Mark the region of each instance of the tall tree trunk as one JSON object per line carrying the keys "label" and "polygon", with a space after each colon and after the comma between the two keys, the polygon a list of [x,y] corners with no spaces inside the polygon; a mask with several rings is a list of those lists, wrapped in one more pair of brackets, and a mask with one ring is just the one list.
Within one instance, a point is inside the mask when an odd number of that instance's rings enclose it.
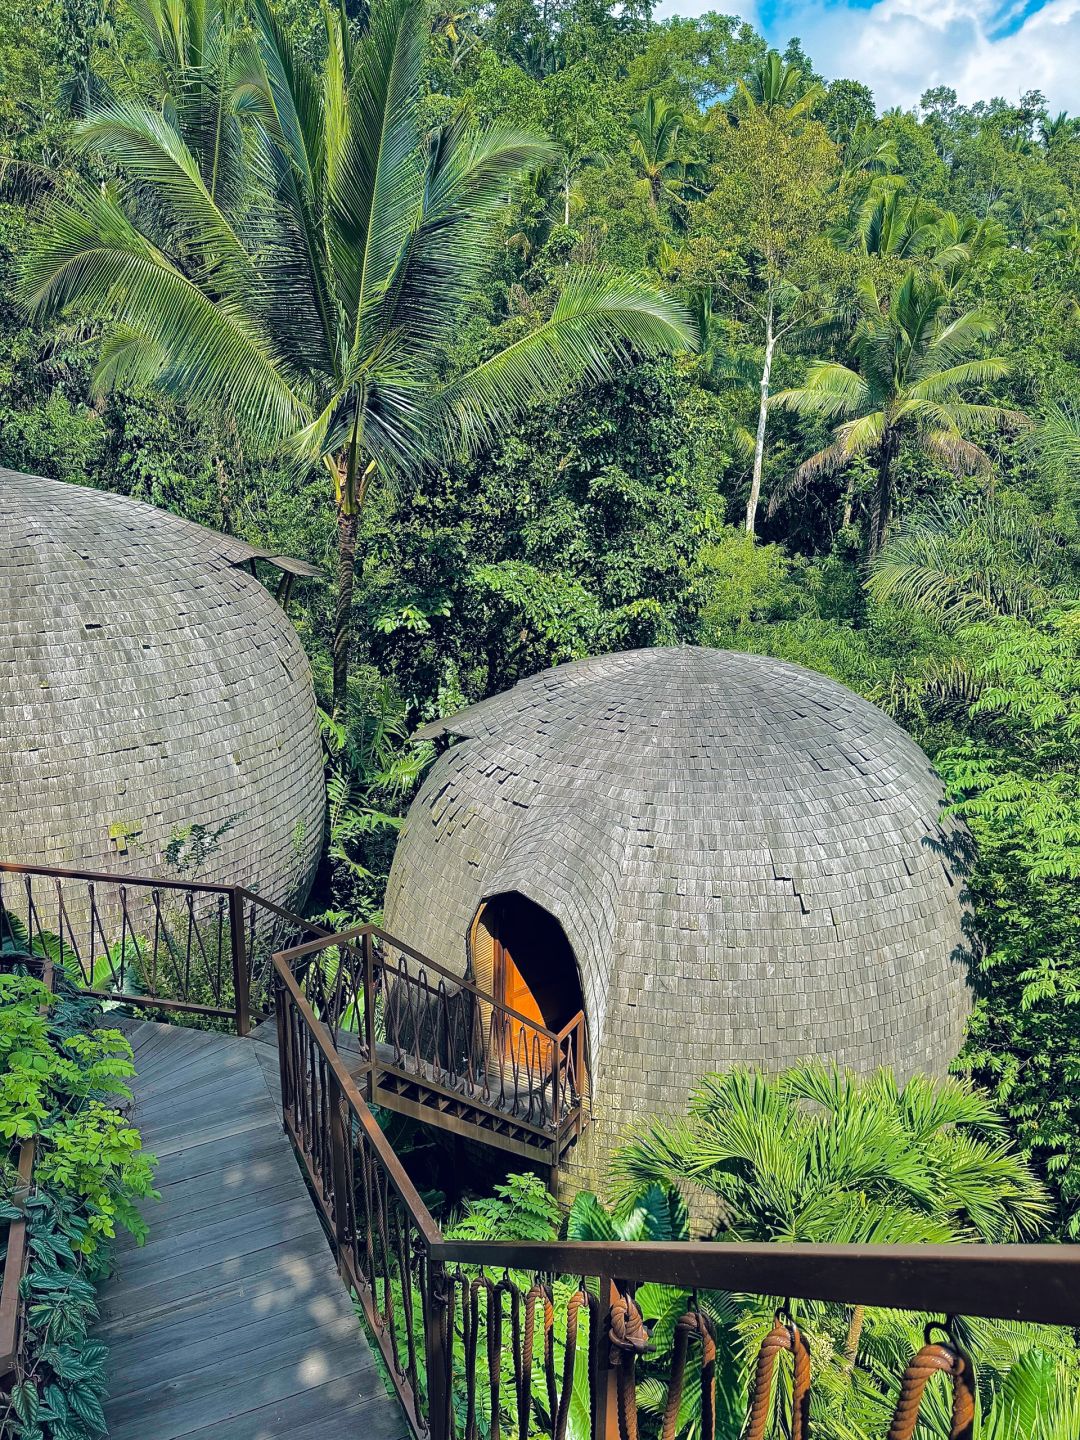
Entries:
{"label": "tall tree trunk", "polygon": [[564,168],[564,226],[569,227],[570,217],[570,198],[571,176],[569,164],[566,164]]}
{"label": "tall tree trunk", "polygon": [[842,516],[842,528],[847,528],[851,525],[854,512],[855,490],[855,473],[850,469],[845,489]]}
{"label": "tall tree trunk", "polygon": [[756,435],[751,488],[747,503],[745,528],[748,533],[755,534],[756,514],[760,499],[764,450],[772,368],[775,346],[773,305],[770,299],[766,320],[766,340],[764,361],[760,385],[759,408]]}
{"label": "tall tree trunk", "polygon": [[229,475],[223,456],[219,453],[214,460],[215,473],[217,482],[221,527],[222,532],[228,535],[233,533],[232,519],[232,505],[229,481]]}
{"label": "tall tree trunk", "polygon": [[338,546],[337,587],[332,648],[333,662],[333,703],[335,712],[343,718],[345,713],[352,633],[351,615],[359,517],[355,510],[350,513],[341,505],[338,512]]}
{"label": "tall tree trunk", "polygon": [[895,432],[886,428],[879,448],[878,471],[870,519],[869,549],[871,557],[875,557],[882,548],[890,519],[892,498],[891,473],[897,447]]}

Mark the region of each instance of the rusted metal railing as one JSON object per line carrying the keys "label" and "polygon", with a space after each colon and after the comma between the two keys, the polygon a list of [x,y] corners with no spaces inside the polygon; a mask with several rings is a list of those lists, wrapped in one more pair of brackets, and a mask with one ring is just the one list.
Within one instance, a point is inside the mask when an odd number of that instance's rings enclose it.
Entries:
{"label": "rusted metal railing", "polygon": [[585,1017],[581,1011],[559,1032],[544,1027],[375,926],[365,925],[337,936],[324,937],[282,952],[279,958],[312,1012],[372,1101],[414,1114],[438,1109],[443,1127],[484,1138],[529,1157],[550,1157],[554,1177],[560,1154],[578,1135],[588,1116],[584,1102],[587,1086]]}
{"label": "rusted metal railing", "polygon": [[227,1023],[243,1034],[268,1013],[272,952],[328,932],[240,886],[0,862],[0,945],[50,958],[93,995],[162,1013],[185,1013],[209,1023]]}
{"label": "rusted metal railing", "polygon": [[[810,1414],[811,1346],[790,1312],[809,1301],[1080,1326],[1080,1246],[1017,1245],[895,1246],[711,1243],[499,1242],[448,1240],[442,1233],[371,1112],[363,1085],[366,1069],[354,1076],[338,1045],[363,1030],[373,1013],[363,984],[375,966],[376,930],[360,933],[360,959],[344,978],[303,972],[303,956],[274,956],[284,1121],[332,1239],[341,1275],[358,1296],[416,1440],[476,1440],[477,1435],[567,1438],[572,1395],[588,1410],[591,1440],[637,1440],[638,1420],[635,1367],[649,1339],[635,1296],[639,1286],[654,1282],[686,1293],[686,1312],[677,1323],[659,1440],[672,1440],[683,1426],[688,1367],[695,1367],[695,1422],[702,1440],[715,1440],[716,1337],[702,1298],[709,1291],[786,1298],[764,1340],[746,1406],[747,1435],[769,1435],[778,1404],[783,1434],[805,1440]],[[953,1388],[951,1440],[971,1440],[971,1362],[950,1328],[917,1351],[898,1391],[889,1440],[910,1440],[927,1380],[939,1372]],[[346,1013],[359,1030],[342,1028]],[[400,982],[396,961],[387,971]]]}

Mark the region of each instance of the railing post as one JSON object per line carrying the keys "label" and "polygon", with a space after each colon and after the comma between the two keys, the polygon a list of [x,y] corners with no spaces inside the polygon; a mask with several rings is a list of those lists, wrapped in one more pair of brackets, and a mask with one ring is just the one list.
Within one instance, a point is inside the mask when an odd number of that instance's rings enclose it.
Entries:
{"label": "railing post", "polygon": [[593,1413],[593,1432],[590,1440],[620,1440],[618,1414],[618,1369],[610,1364],[609,1318],[612,1307],[619,1294],[614,1277],[609,1274],[601,1274],[599,1278],[599,1322],[594,1342],[593,1362],[596,1403]]}
{"label": "railing post", "polygon": [[348,1142],[343,1114],[343,1097],[339,1080],[329,1067],[326,1072],[327,1097],[329,1116],[329,1134],[331,1154],[331,1171],[333,1190],[333,1225],[339,1272],[347,1284],[351,1283],[351,1271],[346,1256],[350,1239],[348,1231],[348,1212],[346,1146]]}
{"label": "railing post", "polygon": [[448,1440],[452,1365],[450,1353],[451,1339],[447,1330],[447,1293],[445,1264],[430,1254],[427,1269],[428,1294],[426,1307],[425,1354],[427,1380],[428,1440]]}
{"label": "railing post", "polygon": [[564,1058],[562,1052],[562,1043],[557,1037],[551,1041],[552,1051],[552,1133],[553,1156],[549,1174],[549,1191],[553,1197],[557,1197],[559,1182],[560,1156],[560,1139],[559,1135],[561,1112],[560,1100]]}
{"label": "railing post", "polygon": [[230,928],[236,1029],[239,1036],[246,1036],[250,1030],[250,1000],[246,945],[244,906],[245,892],[241,886],[231,886],[229,892]]}
{"label": "railing post", "polygon": [[373,937],[370,932],[363,934],[361,946],[363,967],[364,1019],[368,1066],[368,1101],[374,1104],[376,1085],[376,1058],[375,997],[374,957]]}
{"label": "railing post", "polygon": [[293,1090],[291,1080],[291,1028],[290,1019],[292,1007],[291,997],[287,993],[272,962],[271,984],[275,992],[275,1022],[276,1026],[283,1128],[288,1135],[288,1129],[285,1118],[293,1102]]}

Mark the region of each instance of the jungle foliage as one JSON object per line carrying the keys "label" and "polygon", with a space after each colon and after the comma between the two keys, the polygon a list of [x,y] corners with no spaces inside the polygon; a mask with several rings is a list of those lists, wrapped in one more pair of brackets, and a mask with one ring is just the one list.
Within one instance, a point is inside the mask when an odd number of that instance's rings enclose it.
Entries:
{"label": "jungle foliage", "polygon": [[[13,917],[5,916],[5,962],[11,973],[0,974],[0,1196],[1,1254],[6,1250],[10,1223],[26,1215],[29,1257],[22,1287],[26,1304],[21,1366],[0,1392],[0,1434],[24,1440],[94,1440],[106,1432],[102,1402],[107,1390],[107,1346],[89,1336],[97,1316],[96,1285],[108,1271],[112,1243],[122,1228],[142,1243],[147,1228],[137,1202],[153,1197],[154,1158],[142,1150],[139,1133],[121,1107],[130,1094],[125,1081],[134,1074],[131,1047],[120,1032],[102,1026],[101,1004],[73,986],[58,966],[52,991],[26,971],[23,959],[31,950]],[[34,1140],[33,1186],[25,1197],[20,1192],[16,1163],[20,1142]]]}
{"label": "jungle foliage", "polygon": [[[931,752],[980,848],[972,874],[976,1010],[960,1066],[995,1103],[1053,1199],[1056,1233],[1080,1235],[1080,610],[1080,125],[1049,113],[1039,93],[962,105],[946,87],[884,114],[857,77],[824,83],[796,41],[780,56],[745,22],[718,14],[656,22],[644,5],[494,0],[478,9],[433,9],[409,31],[409,86],[392,153],[398,187],[374,252],[408,313],[398,346],[384,305],[365,308],[342,234],[356,190],[322,140],[348,135],[348,56],[372,51],[358,6],[326,15],[309,0],[247,5],[86,0],[18,0],[0,16],[4,201],[0,206],[0,463],[108,487],[325,565],[327,584],[302,582],[292,603],[325,709],[333,836],[318,903],[357,919],[377,912],[397,824],[429,756],[407,745],[414,726],[559,660],[619,647],[686,641],[773,653],[826,671],[888,709]],[[275,371],[274,404],[252,409],[205,355],[181,364],[182,306],[148,334],[131,260],[169,268],[185,306],[202,296],[206,345],[240,319],[266,352],[240,367],[246,382]],[[495,146],[499,184],[472,191],[482,222],[447,270],[410,269],[433,186],[463,184],[484,143]],[[544,350],[566,296],[597,300],[582,277],[600,274],[666,332],[625,329],[602,356]],[[415,419],[435,397],[465,395],[478,372],[496,378],[434,426],[439,445],[415,445]],[[345,438],[377,411],[390,429],[359,470]],[[111,237],[124,261],[85,284],[95,235]],[[298,396],[306,444],[269,439]],[[341,612],[342,516],[356,571]],[[343,694],[341,627],[354,662]]]}

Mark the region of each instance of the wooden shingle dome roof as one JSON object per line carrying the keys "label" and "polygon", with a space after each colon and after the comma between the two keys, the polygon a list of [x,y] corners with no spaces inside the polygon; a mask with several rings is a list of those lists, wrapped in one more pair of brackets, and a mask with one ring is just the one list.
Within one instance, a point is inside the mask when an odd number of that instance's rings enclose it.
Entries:
{"label": "wooden shingle dome roof", "polygon": [[577,959],[589,1030],[594,1113],[613,1137],[638,1114],[679,1106],[701,1073],[745,1060],[776,1068],[814,1054],[857,1067],[942,1073],[958,1050],[968,1006],[958,854],[966,850],[966,831],[940,819],[942,787],[926,756],[909,736],[877,708],[830,679],[795,665],[754,655],[688,647],[626,652],[559,666],[425,730],[457,739],[435,763],[404,824],[390,876],[385,911],[387,928],[435,959],[465,970],[471,924],[484,901],[514,891],[555,915]]}
{"label": "wooden shingle dome roof", "polygon": [[248,547],[127,497],[0,469],[0,791],[16,800],[0,813],[0,860],[168,875],[164,854],[169,842],[191,825],[228,826],[196,879],[246,883],[270,900],[288,904],[306,892],[320,853],[324,802],[321,756],[310,670],[297,634],[272,596],[242,565]]}

